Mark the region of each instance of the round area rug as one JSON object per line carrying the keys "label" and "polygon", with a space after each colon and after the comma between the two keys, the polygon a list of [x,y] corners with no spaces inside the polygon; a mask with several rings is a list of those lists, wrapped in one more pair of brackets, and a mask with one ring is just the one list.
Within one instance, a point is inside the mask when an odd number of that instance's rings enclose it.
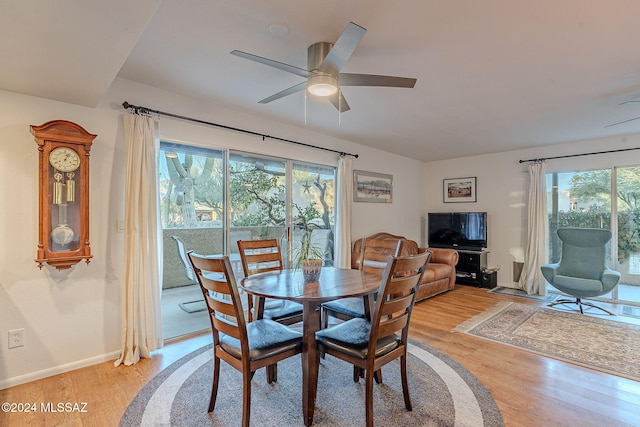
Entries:
{"label": "round area rug", "polygon": [[[397,360],[382,367],[383,384],[374,384],[374,422],[376,426],[470,426],[504,426],[502,417],[490,394],[477,378],[448,356],[421,343],[412,342],[409,348],[408,365],[409,385],[413,411],[405,410],[400,377],[400,368]],[[241,421],[242,397],[241,374],[222,361],[218,394],[214,412],[207,413],[212,381],[212,346],[208,345],[185,356],[156,375],[140,392],[127,408],[121,420],[120,426],[239,426]],[[360,426],[365,424],[364,380],[354,383],[352,366],[327,354],[320,367],[313,426]],[[300,357],[294,356],[278,364],[278,382],[272,385],[267,384],[264,369],[257,371],[252,381],[251,426],[303,426]]]}

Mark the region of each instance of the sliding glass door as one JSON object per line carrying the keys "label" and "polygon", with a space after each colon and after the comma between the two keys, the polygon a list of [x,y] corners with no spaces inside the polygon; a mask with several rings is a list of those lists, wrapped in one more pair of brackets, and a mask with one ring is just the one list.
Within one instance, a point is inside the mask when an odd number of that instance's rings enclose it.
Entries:
{"label": "sliding glass door", "polygon": [[[610,229],[613,236],[608,245],[608,266],[622,273],[622,278],[619,286],[609,293],[598,298],[614,302],[640,303],[640,167],[622,167],[610,169],[547,174],[547,202],[549,218],[549,262],[558,262],[561,254],[561,245],[556,233],[559,227],[581,227]],[[549,285],[551,290],[556,290]]]}
{"label": "sliding glass door", "polygon": [[195,277],[186,253],[189,249],[202,254],[220,254],[224,252],[225,232],[225,206],[224,201],[226,152],[163,142],[160,147],[159,180],[161,220],[163,232],[163,273],[161,307],[164,339],[172,338],[211,327],[201,291],[195,281]]}
{"label": "sliding glass door", "polygon": [[[547,203],[549,215],[549,262],[559,262],[561,254],[561,243],[557,235],[558,228],[567,227],[578,227],[611,229],[611,170],[596,170],[592,171],[557,173],[547,174],[547,182],[548,196]],[[607,244],[608,266],[614,266],[611,256],[612,241]],[[599,298],[609,300],[613,299],[610,293]],[[557,291],[549,284],[550,290]]]}
{"label": "sliding glass door", "polygon": [[334,199],[335,189],[335,167],[291,161],[244,153],[231,152],[229,162],[230,240],[230,251],[232,255],[237,252],[236,241],[242,239],[279,238],[286,266],[292,266],[292,253],[300,242],[301,232],[300,225],[303,221],[312,226],[312,242],[324,253],[326,265],[333,265],[333,232],[335,221]]}
{"label": "sliding glass door", "polygon": [[159,200],[163,231],[163,277],[162,310],[164,338],[170,338],[208,327],[208,318],[203,304],[201,291],[197,285],[186,252],[190,250],[207,255],[229,255],[236,277],[242,278],[243,274],[236,241],[274,238],[280,240],[286,267],[291,267],[292,253],[300,242],[301,232],[299,226],[302,222],[313,225],[312,242],[324,253],[325,265],[333,265],[335,210],[335,167],[302,162],[237,151],[219,150],[162,142],[160,151]]}
{"label": "sliding glass door", "polygon": [[247,240],[276,238],[281,240],[281,245],[286,242],[287,218],[286,212],[287,192],[287,162],[282,159],[272,158],[244,153],[231,152],[229,162],[229,234],[230,238],[229,251],[232,263],[236,266],[236,276],[243,277],[239,259],[237,244],[237,240]]}
{"label": "sliding glass door", "polygon": [[300,225],[303,218],[312,227],[311,242],[316,247],[324,254],[325,265],[333,265],[334,257],[335,193],[335,182],[336,168],[309,163],[293,162],[292,173],[291,191],[292,195],[291,216],[293,224],[289,249],[297,247],[303,234]]}
{"label": "sliding glass door", "polygon": [[618,251],[617,256],[618,265],[616,269],[622,273],[621,281],[623,285],[617,288],[617,299],[621,301],[634,302],[640,302],[640,167],[623,167],[615,168],[615,183],[617,216],[616,233]]}

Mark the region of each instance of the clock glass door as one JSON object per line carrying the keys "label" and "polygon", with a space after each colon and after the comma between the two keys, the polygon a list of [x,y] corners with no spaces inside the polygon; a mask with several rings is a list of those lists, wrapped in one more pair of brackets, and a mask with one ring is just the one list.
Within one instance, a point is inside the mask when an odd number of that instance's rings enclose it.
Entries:
{"label": "clock glass door", "polygon": [[49,193],[51,197],[51,219],[50,247],[53,252],[64,252],[77,250],[79,246],[79,235],[80,217],[76,186],[76,173],[80,163],[80,158],[76,151],[68,147],[56,147],[49,155],[49,180],[51,187]]}

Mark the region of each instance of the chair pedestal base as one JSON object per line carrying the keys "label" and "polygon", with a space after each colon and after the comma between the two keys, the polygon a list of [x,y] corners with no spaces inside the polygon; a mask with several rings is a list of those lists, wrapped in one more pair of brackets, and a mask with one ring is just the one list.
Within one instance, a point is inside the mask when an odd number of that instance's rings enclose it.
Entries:
{"label": "chair pedestal base", "polygon": [[586,306],[598,309],[605,312],[610,315],[614,316],[615,314],[603,308],[589,302],[585,302],[581,301],[581,298],[576,298],[575,300],[571,299],[559,299],[553,302],[548,304],[549,308],[559,304],[577,304],[581,313],[584,314],[583,305]]}

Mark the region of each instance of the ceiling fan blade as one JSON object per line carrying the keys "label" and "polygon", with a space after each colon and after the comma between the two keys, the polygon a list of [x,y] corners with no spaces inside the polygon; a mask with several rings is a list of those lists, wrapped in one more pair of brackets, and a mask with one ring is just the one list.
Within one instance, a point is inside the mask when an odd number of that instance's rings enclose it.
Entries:
{"label": "ceiling fan blade", "polygon": [[364,28],[352,22],[350,22],[317,69],[334,75],[342,69],[364,36],[367,30]]}
{"label": "ceiling fan blade", "polygon": [[268,103],[292,94],[306,89],[308,83],[305,81],[275,94],[258,102],[264,104]]}
{"label": "ceiling fan blade", "polygon": [[335,107],[337,109],[342,113],[350,110],[350,107],[347,102],[342,92],[343,91],[338,91],[337,93],[328,97],[329,100]]}
{"label": "ceiling fan blade", "polygon": [[640,117],[636,117],[634,118],[622,121],[604,126],[604,128],[606,128],[610,127],[615,126],[633,121],[638,120],[640,119]]}
{"label": "ceiling fan blade", "polygon": [[230,52],[233,55],[263,64],[294,74],[307,78],[311,74],[307,70],[287,64],[276,61],[255,55],[245,52],[237,50],[234,50]]}
{"label": "ceiling fan blade", "polygon": [[340,86],[371,86],[394,87],[413,88],[418,79],[411,78],[392,76],[361,74],[341,73],[340,72],[338,81]]}

